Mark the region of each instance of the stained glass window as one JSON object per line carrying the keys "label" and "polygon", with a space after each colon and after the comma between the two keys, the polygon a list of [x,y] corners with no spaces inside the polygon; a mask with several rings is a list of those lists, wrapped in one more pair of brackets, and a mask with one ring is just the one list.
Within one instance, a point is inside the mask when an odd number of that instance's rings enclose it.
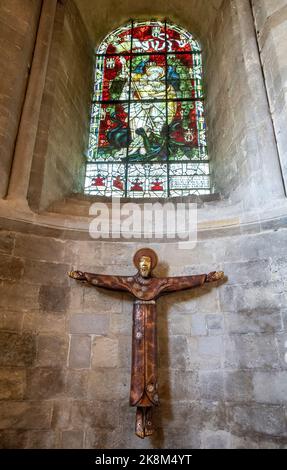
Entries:
{"label": "stained glass window", "polygon": [[200,44],[192,35],[183,29],[166,21],[133,21],[108,35],[97,50],[95,77],[85,189],[90,194],[109,196],[154,197],[184,196],[194,194],[205,194],[210,192],[210,185],[204,109],[204,93],[202,83],[202,57]]}

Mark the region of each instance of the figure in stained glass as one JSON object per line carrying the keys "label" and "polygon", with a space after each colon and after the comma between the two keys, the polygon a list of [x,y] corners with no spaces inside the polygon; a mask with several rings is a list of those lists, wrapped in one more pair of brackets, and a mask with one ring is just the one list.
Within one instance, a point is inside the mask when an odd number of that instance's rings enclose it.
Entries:
{"label": "figure in stained glass", "polygon": [[164,189],[162,185],[163,183],[158,180],[158,179],[157,177],[156,181],[153,182],[151,187],[151,191],[163,191]]}
{"label": "figure in stained glass", "polygon": [[113,186],[118,189],[123,190],[124,188],[123,181],[122,183],[121,176],[119,175],[117,175],[113,181]]}
{"label": "figure in stained glass", "polygon": [[130,191],[143,191],[143,185],[142,187],[143,182],[140,182],[138,178],[132,183],[132,185]]}
{"label": "figure in stained glass", "polygon": [[93,178],[92,182],[92,186],[105,186],[104,179],[99,173],[95,178]]}

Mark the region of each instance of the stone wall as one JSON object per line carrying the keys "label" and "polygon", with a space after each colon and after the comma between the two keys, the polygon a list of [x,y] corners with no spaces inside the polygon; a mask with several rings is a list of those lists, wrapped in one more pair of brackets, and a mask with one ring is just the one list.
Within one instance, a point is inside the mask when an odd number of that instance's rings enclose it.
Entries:
{"label": "stone wall", "polygon": [[278,147],[282,170],[285,182],[285,186],[287,189],[287,145],[286,130],[287,108],[287,97],[286,93],[287,79],[286,52],[285,46],[287,38],[287,0],[252,0],[254,14],[258,37],[258,41],[266,84]]}
{"label": "stone wall", "polygon": [[38,23],[41,4],[38,0],[2,0],[0,6],[0,68],[2,72],[0,82],[0,145],[1,149],[0,168],[1,179],[0,182],[0,197],[6,196],[7,192],[10,172],[13,156],[15,144],[27,83],[34,47]]}
{"label": "stone wall", "polygon": [[261,67],[251,9],[248,0],[225,0],[208,37],[208,44],[205,51],[206,55],[206,72],[208,140],[210,152],[214,188],[232,202],[241,202],[245,208],[259,206],[269,200],[284,196],[283,184],[281,175],[277,150]]}
{"label": "stone wall", "polygon": [[178,275],[207,272],[215,269],[224,269],[228,277],[226,284],[214,288],[208,287],[189,292],[166,296],[158,301],[160,384],[161,405],[157,413],[157,435],[142,441],[134,436],[134,410],[128,406],[131,351],[131,301],[123,294],[106,292],[77,283],[66,276],[67,271],[72,268],[115,274],[134,274],[131,257],[140,244],[105,242],[58,238],[60,231],[32,226],[31,233],[7,230],[0,235],[1,262],[0,267],[0,348],[0,442],[2,448],[183,448],[279,448],[287,446],[286,408],[287,404],[287,366],[285,361],[287,334],[286,311],[286,254],[287,230],[282,228],[243,235],[222,234],[216,238],[201,238],[194,251],[177,250],[174,244],[152,244],[162,263],[157,272],[161,275]]}
{"label": "stone wall", "polygon": [[69,0],[63,4],[58,3],[49,63],[41,110],[31,175],[29,197],[30,206],[35,209],[45,208],[52,202],[61,198],[72,191],[81,191],[84,179],[84,154],[87,148],[89,127],[89,112],[91,101],[93,70],[93,57],[92,48],[87,35],[85,27],[73,2]]}

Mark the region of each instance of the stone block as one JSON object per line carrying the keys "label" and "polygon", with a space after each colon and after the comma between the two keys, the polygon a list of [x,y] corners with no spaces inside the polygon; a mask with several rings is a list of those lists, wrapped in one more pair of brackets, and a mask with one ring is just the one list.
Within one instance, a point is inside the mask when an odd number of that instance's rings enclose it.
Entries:
{"label": "stone block", "polygon": [[71,426],[71,410],[72,400],[67,399],[67,397],[63,398],[65,399],[57,399],[53,400],[53,404],[54,404],[53,408],[51,424],[52,429],[59,430],[65,429],[69,429]]}
{"label": "stone block", "polygon": [[277,333],[276,336],[276,342],[278,350],[279,360],[281,368],[286,369],[287,369],[287,332],[283,332],[281,333]]}
{"label": "stone block", "polygon": [[232,304],[232,310],[238,312],[252,310],[256,309],[257,311],[261,310],[265,311],[270,310],[275,310],[282,307],[284,304],[284,298],[279,285],[270,283],[268,285],[264,284],[260,286],[244,286],[246,287],[238,286],[221,286],[219,293],[220,303],[222,311],[229,312]]}
{"label": "stone block", "polygon": [[215,431],[203,431],[201,434],[201,448],[204,449],[230,449],[231,447],[231,436],[229,432],[222,430],[219,430]]}
{"label": "stone block", "polygon": [[[101,245],[101,260],[105,260],[109,259],[112,266],[113,264],[113,269],[115,270],[117,266],[129,266],[131,263],[131,251],[132,245],[129,243],[118,243],[102,242]],[[137,245],[134,245],[136,251]]]}
{"label": "stone block", "polygon": [[88,399],[92,400],[94,399],[103,401],[125,399],[128,401],[129,394],[130,378],[130,372],[123,369],[116,368],[116,370],[112,369],[99,369],[90,372],[89,376],[88,385]]}
{"label": "stone block", "polygon": [[106,337],[99,337],[94,339],[92,347],[92,368],[103,367],[117,367],[119,360],[119,340]]}
{"label": "stone block", "polygon": [[264,436],[264,438],[259,435],[254,434],[250,435],[237,437],[239,436],[232,435],[231,442],[231,448],[234,449],[265,449],[263,450],[270,449],[277,449],[284,448],[284,438],[278,438],[270,436]]}
{"label": "stone block", "polygon": [[206,400],[200,400],[199,404],[198,425],[198,429],[204,430],[202,429],[211,430],[228,429],[226,406],[224,401]]}
{"label": "stone block", "polygon": [[0,404],[0,429],[14,428],[15,429],[49,429],[51,424],[51,420],[53,404],[52,402],[42,402],[32,401],[22,402],[16,401],[10,402],[2,401]]}
{"label": "stone block", "polygon": [[223,315],[215,314],[205,315],[206,326],[208,330],[208,334],[211,335],[218,335],[223,333],[224,325],[224,320]]}
{"label": "stone block", "polygon": [[[72,402],[71,417],[71,423],[73,427],[81,429],[84,427],[86,427],[97,430],[102,428],[107,429],[112,429],[116,428],[119,424],[119,405],[117,401],[96,401],[92,400],[80,401],[77,400]],[[127,407],[128,409],[128,402]]]}
{"label": "stone block", "polygon": [[200,313],[196,314],[191,315],[191,335],[194,336],[205,336],[207,335],[207,331],[205,319],[204,315],[203,315]]}
{"label": "stone block", "polygon": [[191,315],[187,313],[182,314],[174,312],[167,313],[164,303],[158,302],[158,335],[162,337],[167,337],[175,335],[185,335],[190,336],[191,332]]}
{"label": "stone block", "polygon": [[13,331],[18,332],[22,329],[23,317],[23,313],[20,311],[7,310],[3,308],[0,312],[0,330]]}
{"label": "stone block", "polygon": [[[121,428],[117,428],[113,430],[109,429],[101,429],[98,433],[93,429],[87,429],[85,439],[84,449],[117,449],[130,448],[132,444],[131,445],[131,440],[135,441],[139,438],[133,439],[131,435],[128,438],[129,443],[125,448],[124,443],[124,435],[123,437],[124,432]],[[144,441],[149,441],[149,439],[144,439]],[[144,443],[145,446],[149,444]],[[137,440],[137,445],[139,445],[138,442]]]}
{"label": "stone block", "polygon": [[216,400],[218,401],[223,400],[224,396],[223,377],[223,371],[199,371],[199,381],[200,395],[201,399],[210,400]]}
{"label": "stone block", "polygon": [[34,311],[38,309],[38,299],[39,287],[22,283],[8,282],[7,280],[4,284],[0,285],[0,307],[9,310],[30,311]]}
{"label": "stone block", "polygon": [[280,282],[287,277],[287,264],[286,257],[275,257],[271,259],[271,271],[272,281],[278,281]]}
{"label": "stone block", "polygon": [[[102,289],[90,286],[84,286],[83,309],[84,313],[96,313],[100,314],[117,313],[122,313],[122,293],[110,291],[108,292]],[[129,311],[130,313],[132,308],[132,304],[133,303],[129,302],[130,307]]]}
{"label": "stone block", "polygon": [[267,282],[271,280],[271,272],[269,258],[263,260],[261,259],[257,260],[245,261],[233,263],[223,263],[222,269],[228,277],[228,285],[240,284],[244,285],[252,283]]}
{"label": "stone block", "polygon": [[[225,238],[224,241],[219,239],[214,240],[215,262],[218,263],[222,263],[223,260],[227,260],[230,262],[242,262],[244,259],[248,262],[252,260],[265,259],[269,257],[265,239],[264,237],[260,235],[255,237],[251,237],[247,235],[244,235],[239,237],[235,237]],[[227,271],[226,275],[232,277],[232,273]]]}
{"label": "stone block", "polygon": [[85,399],[87,395],[88,373],[88,371],[84,370],[67,370],[66,387],[66,396],[70,398]]}
{"label": "stone block", "polygon": [[28,433],[29,432],[18,429],[16,430],[0,430],[0,449],[23,449],[27,448]]}
{"label": "stone block", "polygon": [[165,302],[167,310],[170,315],[175,313],[179,313],[196,314],[199,312],[202,314],[207,313],[215,313],[219,311],[218,293],[216,288],[213,289],[209,286],[204,286],[204,287],[193,289],[189,291],[185,291],[181,292],[179,301],[178,293],[172,294],[165,297]]}
{"label": "stone block", "polygon": [[251,402],[254,396],[253,393],[253,386],[252,379],[253,375],[252,371],[244,370],[237,370],[235,371],[224,371],[224,378],[225,400],[233,402]]}
{"label": "stone block", "polygon": [[25,391],[26,385],[26,371],[22,369],[15,369],[8,368],[4,369],[0,369],[0,400],[19,400],[23,399]]}
{"label": "stone block", "polygon": [[188,347],[189,351],[189,369],[195,369],[208,370],[217,369],[221,368],[223,355],[223,345],[222,347],[223,339],[219,336],[205,336],[207,337],[187,338]]}
{"label": "stone block", "polygon": [[108,333],[109,321],[109,316],[104,313],[102,314],[75,314],[70,317],[69,326],[69,331],[73,334],[86,334],[101,335],[105,335]]}
{"label": "stone block", "polygon": [[80,311],[83,311],[84,294],[84,290],[85,286],[79,283],[74,282],[72,286],[71,286],[69,298],[69,312],[74,313],[76,313]]}
{"label": "stone block", "polygon": [[204,357],[214,357],[218,356],[219,357],[223,355],[223,341],[221,337],[202,337],[198,339],[198,354]]}
{"label": "stone block", "polygon": [[[160,407],[154,410],[154,420],[157,429],[170,427],[173,428],[179,428],[185,421],[185,432],[197,429],[200,424],[201,420],[201,412],[199,404],[197,401],[190,401],[187,399],[184,401],[169,401],[161,400]],[[134,413],[130,413],[132,414],[131,418],[134,419]],[[124,414],[124,406],[122,411]]]}
{"label": "stone block", "polygon": [[23,318],[22,326],[23,332],[28,332],[32,334],[46,334],[51,336],[64,335],[66,332],[66,317],[64,313],[57,313],[57,316],[53,313],[49,313],[40,311],[36,312],[32,312],[24,313]]}
{"label": "stone block", "polygon": [[27,386],[25,396],[26,399],[35,399],[39,400],[44,399],[51,399],[56,398],[64,394],[65,384],[65,380],[64,371],[60,369],[48,368],[35,368],[27,370]]}
{"label": "stone block", "polygon": [[84,438],[84,432],[81,430],[68,430],[62,432],[62,442],[61,447],[64,449],[81,449],[83,448]]}
{"label": "stone block", "polygon": [[182,427],[176,428],[169,427],[167,431],[165,431],[165,445],[164,443],[166,449],[200,449],[200,434],[199,430],[197,431],[190,431],[186,433],[182,433]]}
{"label": "stone block", "polygon": [[76,369],[89,369],[91,366],[91,337],[87,335],[71,335],[70,343],[69,360],[69,367]]}
{"label": "stone block", "polygon": [[287,371],[258,371],[254,373],[253,383],[254,389],[254,397],[257,403],[279,404],[287,404]]}
{"label": "stone block", "polygon": [[50,312],[54,313],[61,312],[65,312],[68,306],[69,296],[69,289],[66,287],[42,285],[39,292],[39,303],[40,309],[44,312]]}
{"label": "stone block", "polygon": [[159,400],[169,400],[171,399],[177,401],[191,400],[197,400],[199,397],[199,384],[198,373],[195,371],[189,371],[173,370],[160,368],[159,373]]}
{"label": "stone block", "polygon": [[[98,266],[100,259],[102,265],[102,248],[100,243],[93,241],[81,241],[79,240],[75,241],[74,240],[66,242],[66,247],[65,258],[68,263],[73,262],[78,269],[83,270],[87,272],[94,272],[95,267],[92,270],[87,267]],[[101,271],[96,270],[100,273]]]}
{"label": "stone block", "polygon": [[34,259],[52,262],[60,262],[63,260],[65,244],[63,240],[54,239],[49,237],[44,237],[28,234],[23,234],[17,233],[15,241],[14,255],[29,259]]}
{"label": "stone block", "polygon": [[130,369],[131,367],[132,343],[132,339],[131,334],[128,336],[120,336],[118,345],[119,349],[118,362],[120,368]]}
{"label": "stone block", "polygon": [[50,284],[57,285],[68,285],[70,281],[67,274],[70,268],[68,264],[45,262],[46,261],[29,260],[25,260],[24,268],[23,277],[24,282],[33,284],[37,285],[38,284],[43,285],[41,284],[50,285]]}
{"label": "stone block", "polygon": [[62,337],[43,335],[39,335],[38,339],[37,356],[37,365],[44,367],[56,367],[65,366],[67,362],[68,342],[66,337]]}
{"label": "stone block", "polygon": [[249,309],[238,312],[225,312],[226,327],[227,331],[231,334],[237,333],[239,334],[250,333],[271,333],[282,330],[281,314],[280,309],[253,308],[255,309]]}
{"label": "stone block", "polygon": [[127,313],[123,313],[117,314],[118,313],[113,313],[111,314],[110,315],[110,319],[109,332],[114,335],[118,336],[119,335],[131,335],[132,329],[132,314],[128,315]]}
{"label": "stone block", "polygon": [[0,252],[2,253],[11,254],[14,246],[14,242],[15,236],[13,233],[1,230],[0,233]]}
{"label": "stone block", "polygon": [[[285,309],[284,308],[281,312],[283,324],[283,329],[286,333],[287,335],[287,310]],[[286,339],[287,341],[287,338]]]}
{"label": "stone block", "polygon": [[274,337],[270,335],[257,335],[251,334],[249,335],[234,335],[225,338],[224,342],[225,344],[225,367],[230,368],[271,368],[278,367],[279,361]]}
{"label": "stone block", "polygon": [[27,437],[26,448],[29,449],[52,449],[56,447],[56,443],[57,439],[56,433],[53,431],[42,431],[40,430],[34,431],[30,430],[32,431],[27,431]]}
{"label": "stone block", "polygon": [[11,256],[1,255],[0,260],[0,280],[17,281],[21,278],[24,268],[24,264],[22,259],[13,257]]}
{"label": "stone block", "polygon": [[185,370],[190,368],[190,362],[188,342],[186,337],[181,335],[173,336],[169,338],[161,338],[159,344],[159,362],[161,367],[180,370]]}
{"label": "stone block", "polygon": [[34,336],[28,333],[23,333],[23,334],[8,332],[0,331],[0,348],[1,352],[0,359],[0,366],[31,366],[34,364],[36,356],[36,341]]}
{"label": "stone block", "polygon": [[229,419],[231,432],[240,435],[245,435],[248,433],[260,433],[267,436],[286,436],[286,420],[284,412],[284,408],[280,406],[268,405],[248,404],[250,405],[234,406],[229,408]]}

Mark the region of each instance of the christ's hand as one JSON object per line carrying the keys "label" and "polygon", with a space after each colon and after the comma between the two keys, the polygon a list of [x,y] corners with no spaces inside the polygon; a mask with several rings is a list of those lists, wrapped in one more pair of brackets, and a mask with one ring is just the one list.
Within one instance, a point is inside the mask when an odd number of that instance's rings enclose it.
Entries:
{"label": "christ's hand", "polygon": [[86,278],[83,272],[79,271],[71,271],[69,272],[68,273],[68,274],[70,278],[78,280],[82,280],[82,281],[86,280]]}
{"label": "christ's hand", "polygon": [[224,272],[222,271],[218,271],[220,272],[212,272],[207,275],[206,282],[214,282],[220,280],[224,278]]}

